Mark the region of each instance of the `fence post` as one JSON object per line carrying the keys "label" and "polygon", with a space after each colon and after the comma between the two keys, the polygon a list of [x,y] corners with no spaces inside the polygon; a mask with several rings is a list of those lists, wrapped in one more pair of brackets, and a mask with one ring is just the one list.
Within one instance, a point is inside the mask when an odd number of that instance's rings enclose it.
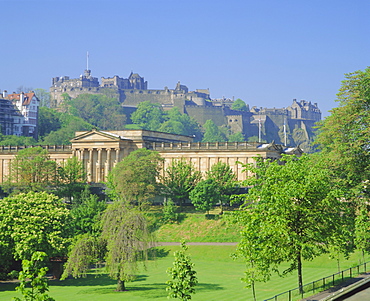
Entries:
{"label": "fence post", "polygon": [[313,292],[315,292],[315,280],[313,283]]}
{"label": "fence post", "polygon": [[333,279],[332,284],[334,287],[335,281],[335,274],[333,274]]}
{"label": "fence post", "polygon": [[323,278],[323,285],[324,291],[326,286],[325,283],[325,278]]}
{"label": "fence post", "polygon": [[291,301],[291,290],[289,290],[289,301]]}
{"label": "fence post", "polygon": [[350,269],[350,278],[352,278],[352,266]]}

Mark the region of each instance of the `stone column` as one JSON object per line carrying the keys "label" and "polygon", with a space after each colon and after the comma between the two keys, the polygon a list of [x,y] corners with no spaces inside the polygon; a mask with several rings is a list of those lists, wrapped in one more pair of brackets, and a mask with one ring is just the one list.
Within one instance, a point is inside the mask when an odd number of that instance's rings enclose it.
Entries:
{"label": "stone column", "polygon": [[116,154],[115,152],[115,156],[114,167],[119,161],[119,154],[120,150],[121,149],[117,148],[115,150]]}
{"label": "stone column", "polygon": [[111,165],[111,149],[109,148],[105,151],[107,151],[107,157],[105,165],[105,173],[104,175],[105,177],[104,182],[107,179],[108,175],[109,171],[110,173]]}
{"label": "stone column", "polygon": [[89,182],[93,182],[94,178],[93,180],[93,149],[91,148],[88,149],[89,153],[88,170],[88,180]]}
{"label": "stone column", "polygon": [[102,163],[102,149],[100,148],[96,149],[98,150],[98,156],[96,164],[96,178],[97,182],[101,183],[100,182],[102,181],[101,176],[102,178],[102,169],[101,171]]}

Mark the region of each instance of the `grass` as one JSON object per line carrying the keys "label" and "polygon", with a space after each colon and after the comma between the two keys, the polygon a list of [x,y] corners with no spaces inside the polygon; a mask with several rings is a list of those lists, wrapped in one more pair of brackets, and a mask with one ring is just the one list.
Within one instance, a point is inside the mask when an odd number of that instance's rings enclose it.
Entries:
{"label": "grass", "polygon": [[[127,284],[128,292],[115,292],[116,282],[105,275],[89,274],[87,278],[73,279],[68,279],[64,281],[50,281],[50,296],[59,301],[67,301],[76,300],[80,301],[121,300],[166,300],[165,282],[169,279],[165,270],[172,265],[174,251],[179,249],[178,245],[160,248],[162,257],[148,263],[147,270],[142,270],[136,281]],[[244,265],[242,261],[236,261],[230,258],[230,254],[235,250],[235,246],[189,246],[189,253],[195,265],[199,282],[196,293],[191,300],[225,301],[252,300],[252,293],[250,289],[245,289],[240,279],[243,275]],[[284,278],[274,276],[270,282],[257,284],[257,300],[263,300],[293,288],[297,287],[296,272]],[[331,260],[326,256],[322,256],[311,262],[305,262],[303,271],[304,283],[308,283],[337,272],[337,264],[335,260]],[[0,300],[8,300],[17,295],[14,289],[17,284],[0,284]],[[341,270],[357,264],[360,256],[354,255],[347,261],[341,260]]]}
{"label": "grass", "polygon": [[216,211],[209,213],[207,219],[205,213],[182,213],[186,216],[178,223],[165,224],[161,226],[155,231],[157,240],[160,242],[179,242],[185,239],[187,242],[236,242],[240,240],[239,230],[235,226],[227,223],[225,216],[218,215]]}

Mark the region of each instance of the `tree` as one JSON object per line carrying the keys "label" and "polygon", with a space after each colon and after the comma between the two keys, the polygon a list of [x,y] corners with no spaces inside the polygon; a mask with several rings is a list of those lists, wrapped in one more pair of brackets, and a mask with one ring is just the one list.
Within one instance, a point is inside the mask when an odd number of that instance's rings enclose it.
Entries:
{"label": "tree", "polygon": [[60,115],[60,119],[62,126],[59,130],[53,131],[47,134],[43,139],[42,143],[49,145],[65,145],[70,144],[70,140],[75,136],[75,131],[87,131],[91,130],[95,127],[82,119],[82,118],[70,115],[68,113],[64,113]]}
{"label": "tree", "polygon": [[[45,276],[48,269],[43,262],[47,256],[46,253],[38,251],[32,254],[31,260],[22,260],[22,270],[19,274],[20,285],[16,287],[16,291],[19,291],[24,296],[23,300],[28,301],[38,300],[49,301],[55,300],[47,295],[48,290],[48,284],[47,279]],[[22,299],[16,297],[14,300],[17,301],[22,301]],[[27,289],[28,286],[31,286],[31,289]]]}
{"label": "tree", "polygon": [[94,126],[104,130],[121,130],[126,122],[126,116],[123,111],[123,108],[117,99],[108,97],[106,95],[86,94],[82,94],[77,97],[63,102],[63,110],[74,116],[82,118],[86,122],[90,123]]}
{"label": "tree", "polygon": [[89,234],[95,236],[99,233],[99,220],[103,211],[108,207],[105,201],[99,201],[98,196],[94,195],[89,192],[89,187],[85,185],[85,190],[81,194],[78,200],[74,204],[72,208],[71,213],[74,219],[74,231],[75,235]]}
{"label": "tree", "polygon": [[160,128],[161,124],[164,120],[162,108],[159,104],[154,104],[149,101],[145,101],[138,104],[137,109],[134,113],[131,114],[131,119],[133,123],[139,125],[142,129],[155,131]]}
{"label": "tree", "polygon": [[196,210],[203,210],[209,212],[209,210],[219,202],[221,201],[221,196],[217,186],[216,180],[212,179],[207,179],[199,182],[195,187],[190,193],[189,196]]}
{"label": "tree", "polygon": [[38,88],[34,90],[35,93],[37,98],[38,98],[40,102],[39,106],[41,107],[45,107],[49,108],[50,106],[50,101],[51,97],[50,96],[50,92],[47,92],[46,90],[39,88]]}
{"label": "tree", "polygon": [[101,223],[102,227],[101,235],[97,240],[93,240],[84,235],[71,251],[73,255],[69,257],[63,277],[64,278],[71,274],[74,276],[80,276],[85,273],[89,263],[97,256],[96,247],[96,241],[100,241],[100,245],[105,241],[106,249],[105,257],[107,270],[111,278],[117,280],[117,291],[122,291],[126,290],[125,283],[136,279],[134,274],[138,271],[140,264],[144,264],[152,245],[152,236],[149,230],[147,221],[143,213],[129,206],[125,202],[117,201],[109,205],[102,217]]}
{"label": "tree", "polygon": [[57,194],[62,197],[67,197],[71,203],[73,198],[73,197],[77,197],[85,188],[87,179],[85,170],[82,161],[79,161],[77,157],[68,158],[68,159],[57,167],[57,179],[56,184]]}
{"label": "tree", "polygon": [[206,179],[212,179],[216,183],[218,192],[220,196],[220,200],[221,212],[223,211],[223,204],[229,205],[230,200],[231,196],[235,193],[239,185],[235,174],[229,165],[223,162],[219,161],[219,162],[211,166],[211,168],[206,174]]}
{"label": "tree", "polygon": [[228,136],[228,141],[231,142],[241,142],[245,141],[245,138],[241,132],[236,132],[238,133],[234,133]]}
{"label": "tree", "polygon": [[32,145],[37,145],[37,141],[32,137],[21,136],[11,135],[5,135],[1,137],[0,138],[0,145],[9,146],[13,146]]}
{"label": "tree", "polygon": [[191,294],[195,294],[195,287],[198,282],[196,275],[196,271],[194,271],[194,265],[191,261],[190,256],[185,253],[188,248],[184,242],[181,243],[181,250],[175,252],[174,254],[175,260],[172,267],[167,269],[167,274],[173,279],[166,282],[167,286],[165,290],[169,292],[168,297],[171,298],[177,298],[181,300],[191,300]]}
{"label": "tree", "polygon": [[46,253],[48,257],[61,256],[66,254],[72,232],[71,230],[72,218],[69,211],[62,202],[62,201],[55,196],[44,192],[30,192],[26,194],[24,193],[0,199],[0,259],[2,270],[6,270],[13,260],[31,260],[33,254],[37,251],[41,251]]}
{"label": "tree", "polygon": [[[334,175],[331,170],[327,168],[327,161],[320,157],[304,155],[299,158],[292,156],[284,155],[280,162],[258,159],[256,167],[252,164],[244,166],[255,175],[248,178],[244,184],[251,187],[246,197],[248,204],[252,202],[244,213],[245,222],[241,240],[238,247],[248,266],[253,268],[252,272],[248,269],[246,273],[246,278],[251,277],[256,280],[261,279],[253,274],[259,268],[257,275],[262,275],[262,279],[267,280],[272,271],[276,270],[280,263],[289,262],[290,266],[284,273],[290,272],[294,270],[298,270],[298,283],[301,293],[303,284],[302,277],[302,260],[310,260],[321,254],[329,252],[330,247],[338,243],[342,244],[352,237],[340,236],[342,226],[354,229],[352,224],[347,224],[348,220],[341,217],[351,213],[346,203],[341,201],[344,194],[340,187],[336,185]],[[251,253],[252,247],[257,247],[258,252]]]}
{"label": "tree", "polygon": [[349,188],[353,188],[357,186],[362,186],[362,182],[366,181],[370,175],[370,155],[369,148],[370,134],[369,130],[370,124],[370,91],[369,87],[370,79],[370,66],[363,71],[358,71],[351,73],[345,75],[346,79],[342,82],[342,85],[337,95],[338,107],[331,110],[331,115],[319,122],[318,129],[318,134],[315,141],[323,154],[331,158],[333,163],[332,167],[338,174],[339,178],[343,180],[343,185]]}
{"label": "tree", "polygon": [[148,199],[155,196],[157,188],[157,177],[159,176],[160,164],[163,160],[157,152],[145,149],[139,149],[132,152],[114,167],[108,176],[108,186],[111,190],[111,197],[114,199],[118,199],[123,200],[128,203],[134,203],[142,207]]}
{"label": "tree", "polygon": [[187,162],[185,159],[181,159],[172,161],[170,165],[165,169],[164,174],[161,180],[163,186],[162,190],[162,194],[171,199],[177,204],[182,205],[189,199],[189,194],[194,188],[201,178],[201,173],[195,169],[191,162]]}
{"label": "tree", "polygon": [[249,106],[246,105],[244,101],[239,98],[237,99],[233,102],[233,103],[231,107],[232,110],[243,111],[249,111]]}
{"label": "tree", "polygon": [[40,138],[45,136],[51,132],[59,130],[62,126],[62,123],[60,119],[61,113],[55,110],[44,106],[39,108],[38,127],[39,134]]}
{"label": "tree", "polygon": [[24,192],[31,191],[40,191],[44,190],[49,186],[55,184],[56,165],[55,161],[50,160],[47,150],[43,149],[40,147],[34,147],[32,148],[27,148],[20,150],[11,164],[10,174],[6,183],[4,186],[7,190],[24,191]]}
{"label": "tree", "polygon": [[[180,113],[179,108],[177,107],[173,107],[173,108],[169,110],[165,116],[165,118],[168,118],[168,123],[169,122],[175,125],[181,124],[182,126],[180,127],[181,131],[175,128],[174,127],[174,131],[164,131],[166,132],[185,135],[192,136],[199,140],[201,136],[201,132],[200,127],[198,123],[194,118],[189,116],[190,115]],[[161,127],[165,125],[167,123],[166,122],[164,123],[163,123]]]}
{"label": "tree", "polygon": [[207,120],[203,126],[205,130],[204,136],[203,137],[202,142],[225,142],[226,140],[226,138],[224,134],[219,130],[215,123],[211,120]]}

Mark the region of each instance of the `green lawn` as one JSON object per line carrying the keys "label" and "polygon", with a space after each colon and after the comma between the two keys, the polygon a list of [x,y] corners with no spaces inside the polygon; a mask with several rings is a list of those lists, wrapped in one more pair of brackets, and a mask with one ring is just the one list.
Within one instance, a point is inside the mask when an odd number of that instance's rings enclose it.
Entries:
{"label": "green lawn", "polygon": [[[87,278],[77,279],[70,279],[63,281],[50,281],[50,295],[58,301],[64,301],[125,300],[166,300],[165,283],[168,279],[165,270],[173,264],[173,252],[178,246],[161,248],[161,256],[155,261],[149,263],[146,271],[142,271],[137,280],[127,284],[128,292],[114,292],[115,286],[115,281],[111,280],[105,275],[96,277],[91,274]],[[243,262],[232,260],[229,255],[235,250],[235,246],[189,246],[189,253],[195,265],[195,269],[198,274],[199,285],[197,287],[197,292],[191,300],[212,300],[223,301],[252,300],[251,290],[243,288],[244,284],[239,280],[243,275]],[[337,272],[337,263],[326,256],[322,256],[311,262],[305,262],[303,274],[304,282],[307,283]],[[285,278],[274,277],[270,282],[257,285],[257,294],[258,300],[263,300],[297,286],[296,273]],[[0,300],[8,300],[17,295],[14,290],[15,284],[0,284]],[[341,270],[357,264],[358,259],[355,255],[350,260],[341,262]]]}

